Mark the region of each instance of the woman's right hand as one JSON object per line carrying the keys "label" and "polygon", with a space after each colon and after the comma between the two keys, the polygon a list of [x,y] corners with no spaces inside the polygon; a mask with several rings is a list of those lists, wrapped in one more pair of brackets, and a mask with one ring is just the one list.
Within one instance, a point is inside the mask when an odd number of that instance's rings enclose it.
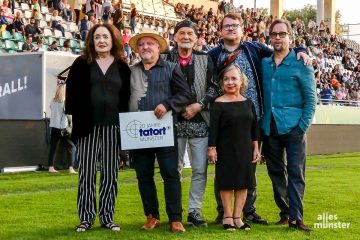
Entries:
{"label": "woman's right hand", "polygon": [[208,147],[208,162],[212,164],[215,164],[217,160],[217,154],[216,147]]}

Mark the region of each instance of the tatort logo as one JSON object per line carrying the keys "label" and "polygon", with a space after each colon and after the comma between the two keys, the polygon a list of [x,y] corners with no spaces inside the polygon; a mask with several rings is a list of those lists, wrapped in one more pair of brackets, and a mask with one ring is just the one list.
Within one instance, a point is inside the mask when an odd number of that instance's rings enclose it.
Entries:
{"label": "tatort logo", "polygon": [[140,137],[145,136],[150,136],[165,135],[166,133],[166,128],[164,127],[163,128],[159,128],[155,129],[157,128],[152,129],[154,128],[146,129],[139,129]]}
{"label": "tatort logo", "polygon": [[132,138],[140,138],[140,141],[148,141],[161,140],[163,137],[171,127],[163,127],[158,123],[151,123],[145,124],[137,120],[131,120],[127,125],[126,130],[125,130],[128,136]]}

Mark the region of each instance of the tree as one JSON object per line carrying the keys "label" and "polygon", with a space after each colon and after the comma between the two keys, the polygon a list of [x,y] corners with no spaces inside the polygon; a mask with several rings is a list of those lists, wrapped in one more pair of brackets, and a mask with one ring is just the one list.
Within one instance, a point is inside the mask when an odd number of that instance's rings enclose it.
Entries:
{"label": "tree", "polygon": [[342,35],[344,30],[340,23],[341,21],[341,14],[339,10],[337,10],[335,14],[335,33],[337,36]]}
{"label": "tree", "polygon": [[284,11],[284,12],[288,21],[291,22],[295,21],[296,19],[296,17],[299,17],[304,23],[306,27],[310,19],[314,19],[312,20],[316,21],[316,16],[317,12],[315,7],[312,5],[309,4],[304,7],[305,8],[299,9],[288,10]]}

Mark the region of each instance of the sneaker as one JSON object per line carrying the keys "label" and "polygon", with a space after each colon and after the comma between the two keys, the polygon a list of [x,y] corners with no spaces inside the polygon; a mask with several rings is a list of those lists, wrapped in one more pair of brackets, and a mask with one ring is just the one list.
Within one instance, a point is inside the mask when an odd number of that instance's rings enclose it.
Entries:
{"label": "sneaker", "polygon": [[73,167],[69,167],[69,173],[72,174],[77,174],[77,173],[74,169]]}
{"label": "sneaker", "polygon": [[187,223],[189,226],[200,227],[207,227],[207,224],[205,220],[204,221],[199,211],[195,210],[188,214]]}
{"label": "sneaker", "polygon": [[254,224],[268,225],[268,222],[264,219],[262,219],[260,215],[259,215],[255,212],[248,214],[244,214],[244,221],[249,222],[256,223]]}
{"label": "sneaker", "polygon": [[145,230],[152,230],[160,226],[160,222],[159,220],[155,218],[154,218],[151,214],[147,216],[147,220],[146,222],[141,228]]}
{"label": "sneaker", "polygon": [[49,173],[58,173],[57,169],[56,171],[55,168],[52,166],[50,166],[48,170]]}
{"label": "sneaker", "polygon": [[295,220],[297,221],[289,222],[289,228],[294,228],[305,232],[309,232],[313,231],[302,222],[304,221],[299,220]]}
{"label": "sneaker", "polygon": [[218,212],[218,214],[215,220],[214,219],[215,224],[222,224],[223,219],[224,215],[224,212]]}
{"label": "sneaker", "polygon": [[170,225],[170,231],[174,233],[178,232],[182,233],[186,231],[181,222],[179,221],[174,221],[176,222],[171,222]]}

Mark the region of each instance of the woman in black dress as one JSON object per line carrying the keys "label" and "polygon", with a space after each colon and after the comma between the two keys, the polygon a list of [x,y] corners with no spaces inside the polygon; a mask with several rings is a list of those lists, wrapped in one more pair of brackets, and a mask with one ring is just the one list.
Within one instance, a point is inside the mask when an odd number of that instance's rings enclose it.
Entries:
{"label": "woman in black dress", "polygon": [[[215,172],[215,180],[218,185],[224,209],[224,214],[223,225],[226,230],[233,230],[237,228],[245,230],[249,230],[250,226],[243,223],[240,217],[247,195],[247,189],[255,187],[256,182],[255,180],[254,165],[260,160],[260,153],[258,148],[259,132],[255,110],[253,104],[250,100],[241,95],[247,87],[247,79],[238,66],[233,64],[225,68],[220,74],[220,82],[224,91],[224,95],[216,99],[210,111],[210,131],[208,149],[208,157],[210,163],[216,163]],[[232,199],[233,195],[235,199],[234,203],[234,207],[232,210]]]}

